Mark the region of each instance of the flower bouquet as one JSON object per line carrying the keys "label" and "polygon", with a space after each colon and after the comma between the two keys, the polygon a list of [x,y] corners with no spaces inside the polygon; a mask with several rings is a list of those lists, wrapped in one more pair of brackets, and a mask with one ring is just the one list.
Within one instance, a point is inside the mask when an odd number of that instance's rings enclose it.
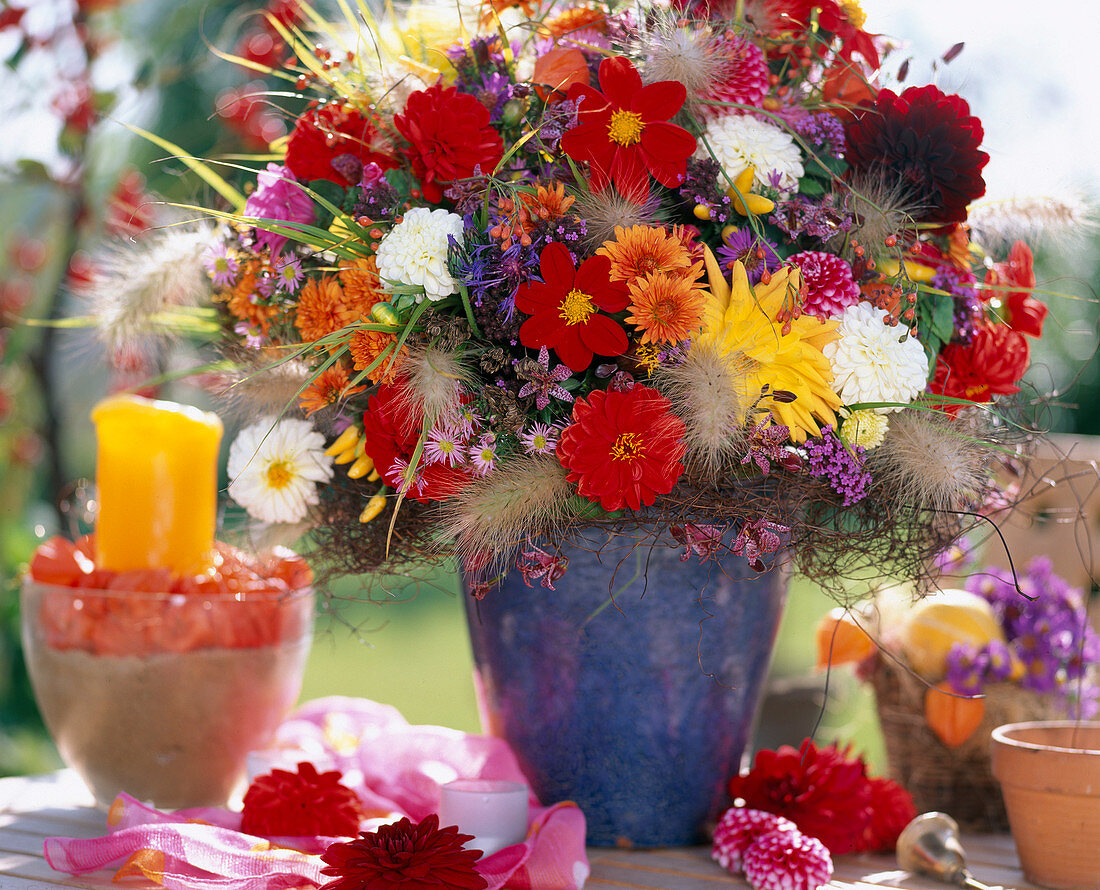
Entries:
{"label": "flower bouquet", "polygon": [[972,571],[962,589],[942,589],[911,606],[909,597],[895,589],[884,590],[865,608],[831,614],[818,628],[820,665],[855,661],[859,675],[873,685],[892,775],[912,793],[920,810],[946,810],[962,824],[975,830],[1004,830],[1009,826],[990,764],[989,745],[993,729],[1004,724],[1053,719],[1094,719],[1098,713],[1100,640],[1089,623],[1083,594],[1053,572],[1050,559],[1037,556],[1017,579],[1010,571],[993,568]]}
{"label": "flower bouquet", "polygon": [[[994,487],[993,472],[1024,439],[1005,421],[1047,310],[1035,297],[1030,250],[1002,239],[996,214],[973,215],[969,206],[984,194],[982,126],[963,99],[933,86],[887,86],[888,43],[868,30],[857,2],[779,0],[631,4],[494,0],[481,5],[415,4],[375,22],[364,5],[333,24],[304,4],[267,15],[265,24],[289,56],[283,65],[233,59],[290,86],[272,97],[286,106],[292,130],[240,190],[226,178],[235,165],[186,159],[219,196],[199,211],[213,223],[206,246],[170,230],[155,247],[162,266],[205,267],[211,289],[197,294],[144,286],[127,265],[93,285],[110,307],[101,316],[107,338],[164,336],[165,318],[216,334],[228,365],[216,382],[249,422],[231,448],[229,494],[259,522],[312,524],[315,563],[345,572],[411,571],[424,561],[456,556],[477,599],[509,575],[553,591],[578,570],[578,550],[597,555],[599,607],[614,597],[616,575],[676,581],[680,559],[707,566],[701,585],[789,564],[843,595],[842,579],[860,572],[922,578],[932,557],[973,524]],[[698,678],[700,613],[688,622],[691,638],[662,648],[683,650]],[[744,732],[724,737],[724,770],[735,770]],[[777,608],[752,634],[770,644]],[[624,648],[658,650],[662,635],[641,646],[620,629]],[[743,600],[732,588],[714,599]],[[564,598],[536,590],[544,604]]]}

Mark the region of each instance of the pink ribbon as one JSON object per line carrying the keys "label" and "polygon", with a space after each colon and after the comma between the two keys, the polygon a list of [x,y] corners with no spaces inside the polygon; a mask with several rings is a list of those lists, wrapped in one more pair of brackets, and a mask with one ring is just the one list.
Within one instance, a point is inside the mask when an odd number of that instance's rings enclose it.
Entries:
{"label": "pink ribbon", "polygon": [[[293,769],[299,761],[310,760],[319,771],[336,769],[344,773],[344,782],[359,794],[368,810],[378,815],[362,824],[364,831],[405,815],[415,822],[438,810],[441,784],[460,778],[526,781],[511,750],[503,741],[433,726],[412,726],[392,707],[360,699],[333,697],[305,704],[280,727],[270,748],[250,756],[250,771],[254,776],[277,768]],[[272,890],[317,887],[326,881],[319,856],[335,838],[262,838],[240,832],[240,814],[214,807],[163,813],[122,794],[108,813],[108,835],[94,839],[46,838],[44,854],[53,869],[76,875],[114,867],[116,881],[134,875],[153,880],[170,890]],[[507,886],[519,890],[581,890],[590,871],[584,847],[585,823],[581,810],[568,801],[544,809],[532,795],[529,802],[527,839],[480,860],[476,866],[492,890]]]}

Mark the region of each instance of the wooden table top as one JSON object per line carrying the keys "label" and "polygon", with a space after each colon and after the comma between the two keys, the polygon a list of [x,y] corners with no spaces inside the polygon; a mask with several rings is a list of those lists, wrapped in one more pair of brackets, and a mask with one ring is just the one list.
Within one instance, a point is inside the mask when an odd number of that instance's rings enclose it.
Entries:
{"label": "wooden table top", "polygon": [[[51,870],[43,858],[43,839],[48,836],[95,837],[106,833],[105,812],[96,808],[87,790],[72,771],[62,770],[48,775],[0,779],[0,890],[44,890],[61,887],[117,889],[109,871],[79,878]],[[701,847],[635,851],[595,848],[588,850],[592,873],[585,888],[639,888],[643,890],[717,890],[722,887],[749,887],[743,879],[728,874],[710,860],[709,849]],[[876,887],[893,887],[908,890],[942,890],[946,885],[899,870],[891,856],[851,856],[835,860],[835,877],[828,890],[871,890]],[[987,884],[1017,890],[1041,890],[1023,879],[1011,838],[1006,835],[966,835],[962,838],[973,877]],[[156,884],[127,881],[127,886],[153,888]]]}

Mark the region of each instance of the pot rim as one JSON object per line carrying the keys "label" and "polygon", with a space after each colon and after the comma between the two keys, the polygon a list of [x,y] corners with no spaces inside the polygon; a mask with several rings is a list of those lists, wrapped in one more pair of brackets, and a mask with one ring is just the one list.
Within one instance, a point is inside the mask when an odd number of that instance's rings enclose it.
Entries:
{"label": "pot rim", "polygon": [[273,588],[261,590],[200,592],[196,591],[154,591],[68,586],[39,581],[26,574],[20,584],[22,590],[31,592],[37,589],[56,597],[68,595],[74,599],[89,598],[112,600],[137,599],[167,603],[171,605],[179,605],[185,602],[204,601],[214,603],[236,603],[289,602],[316,595],[316,589],[313,583],[306,586],[279,590]]}
{"label": "pot rim", "polygon": [[1032,729],[1052,729],[1092,727],[1100,732],[1100,722],[1083,720],[1047,720],[1043,721],[1026,721],[1002,725],[995,728],[991,735],[994,745],[1001,745],[1012,748],[1063,753],[1078,755],[1100,755],[1100,747],[1069,747],[1022,740],[1012,737],[1012,733]]}

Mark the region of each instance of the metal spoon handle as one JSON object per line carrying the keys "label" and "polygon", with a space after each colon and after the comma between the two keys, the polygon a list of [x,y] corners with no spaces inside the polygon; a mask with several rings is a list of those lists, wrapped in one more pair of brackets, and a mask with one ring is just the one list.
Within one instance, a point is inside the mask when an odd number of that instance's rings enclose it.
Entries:
{"label": "metal spoon handle", "polygon": [[998,888],[994,888],[977,880],[967,873],[964,873],[960,885],[965,890],[998,890]]}

